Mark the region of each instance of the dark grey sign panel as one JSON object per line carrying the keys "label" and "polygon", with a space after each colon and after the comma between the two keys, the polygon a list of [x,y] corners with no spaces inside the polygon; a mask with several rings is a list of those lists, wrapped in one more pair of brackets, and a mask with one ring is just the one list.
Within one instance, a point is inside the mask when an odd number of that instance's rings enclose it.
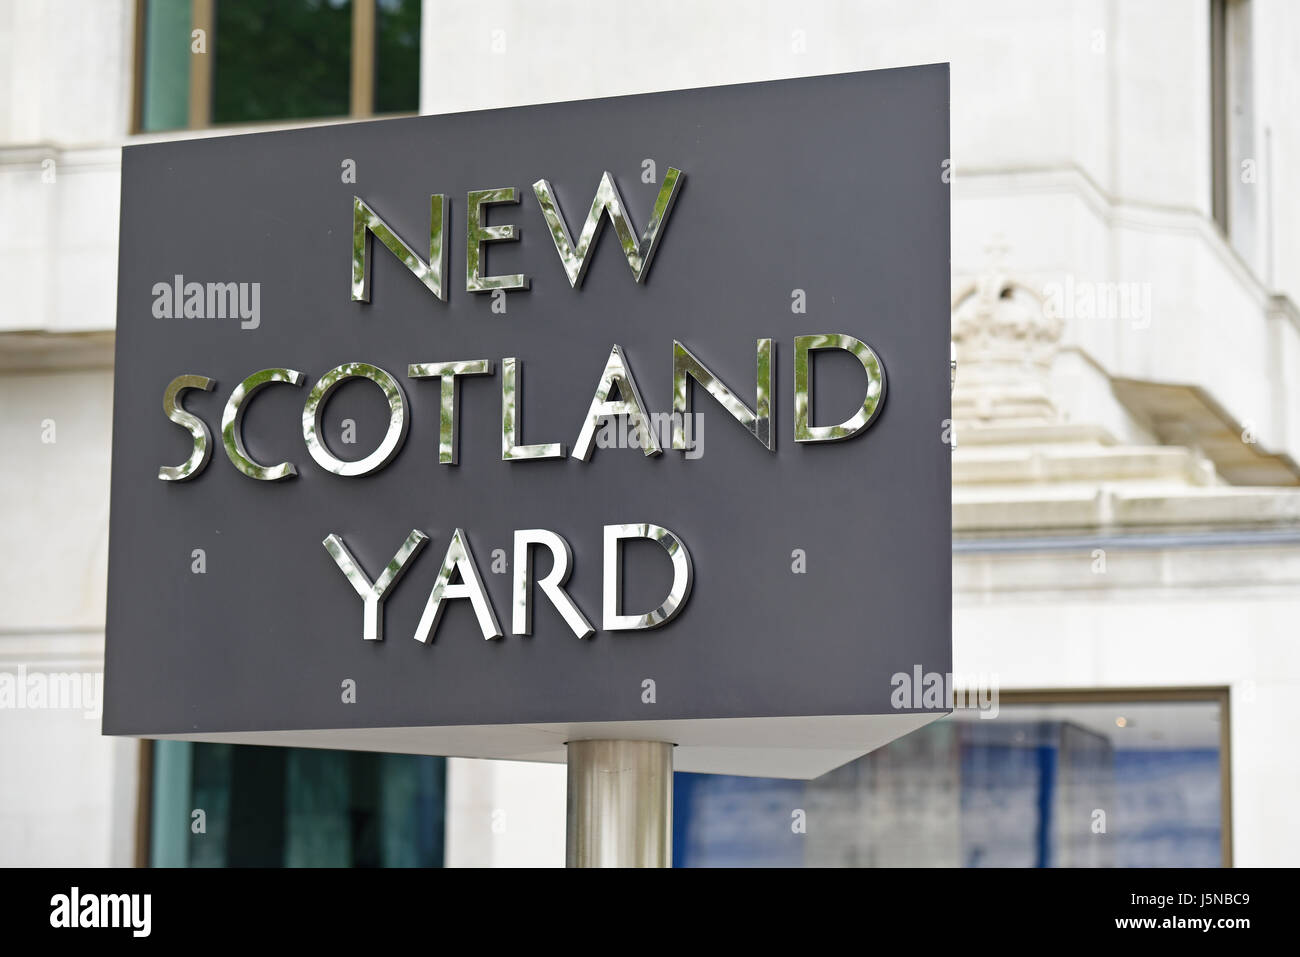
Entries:
{"label": "dark grey sign panel", "polygon": [[[547,726],[551,751],[574,729],[637,721],[638,736],[688,734],[700,719],[907,716],[886,738],[918,724],[914,700],[897,709],[891,675],[951,671],[949,378],[948,67],[934,66],[127,147],[123,160],[104,731],[252,740],[256,734],[354,729],[488,728],[479,738],[368,734],[364,747],[528,757],[529,746],[496,747],[493,727]],[[697,382],[689,385],[693,448],[648,456],[606,427],[585,462],[574,451],[615,345],[651,413],[672,413],[676,341],[755,411],[757,340],[772,339],[771,449]],[[320,467],[304,436],[304,405],[327,371],[362,362],[388,372],[404,394],[405,436],[385,467],[359,477]],[[868,427],[841,441],[796,441],[796,337],[826,335],[860,339],[883,366],[886,389]],[[648,524],[667,528],[690,555],[691,590],[672,619],[652,630],[606,630],[605,526]],[[639,279],[607,217],[579,285],[572,284],[544,213],[549,193],[575,244],[606,172],[640,238],[673,168],[682,175]],[[382,445],[393,417],[381,387],[352,377],[320,403],[319,442],[337,460],[363,461]],[[516,531],[554,531],[573,552],[565,591],[595,632],[581,639],[538,585],[553,563],[547,548],[533,547],[531,634],[512,628]],[[811,426],[834,425],[860,411],[870,376],[854,354],[835,347],[811,353]],[[502,637],[485,639],[472,600],[447,596],[427,642],[415,639],[455,530],[461,529]],[[661,605],[674,583],[674,562],[658,542],[633,538],[622,545],[620,614],[637,616]],[[334,534],[373,582],[414,529],[428,537],[382,602],[382,641],[363,638],[363,602],[322,541]],[[238,470],[222,443],[223,412],[240,382],[271,367],[300,373],[249,394],[237,424],[249,461],[293,464],[296,475],[266,482]],[[352,297],[354,201],[359,198],[427,267],[418,277],[377,236],[370,241],[368,303]],[[195,450],[189,431],[163,415],[164,391],[182,374],[214,380],[178,399],[211,432],[210,459],[186,481],[160,480]],[[456,464],[440,462],[441,380],[410,376],[411,365],[477,361],[491,372],[456,378]],[[514,358],[517,443],[563,445],[566,457],[503,461],[503,374]],[[482,248],[479,277],[527,276],[527,290],[467,292],[467,261]],[[479,244],[466,228],[480,214],[489,226],[515,225],[516,238]],[[763,731],[736,737],[711,724],[714,746],[763,747]],[[472,191],[508,188],[518,201],[473,207]],[[441,211],[444,267],[429,239]]]}

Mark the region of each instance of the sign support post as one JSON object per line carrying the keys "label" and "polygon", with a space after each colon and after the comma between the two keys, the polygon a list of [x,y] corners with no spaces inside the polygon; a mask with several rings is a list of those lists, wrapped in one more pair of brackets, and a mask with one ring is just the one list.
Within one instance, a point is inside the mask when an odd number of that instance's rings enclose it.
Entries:
{"label": "sign support post", "polygon": [[584,740],[568,742],[566,861],[568,867],[671,867],[672,801],[673,744],[666,742],[622,740]]}

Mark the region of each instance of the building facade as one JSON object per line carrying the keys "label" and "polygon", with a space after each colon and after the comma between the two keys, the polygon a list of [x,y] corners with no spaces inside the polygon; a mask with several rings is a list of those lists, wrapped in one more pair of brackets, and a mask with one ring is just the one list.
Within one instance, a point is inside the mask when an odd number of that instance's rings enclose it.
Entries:
{"label": "building facade", "polygon": [[[241,863],[562,864],[564,768],[464,760],[430,763],[219,752],[100,737],[94,677],[102,672],[120,151],[123,144],[408,113],[438,113],[946,61],[952,80],[950,161],[933,172],[952,186],[954,420],[934,428],[954,449],[954,676],[999,691],[999,719],[960,713],[816,783],[678,777],[679,863],[1291,864],[1300,856],[1300,827],[1286,811],[1300,784],[1291,742],[1291,706],[1300,676],[1300,184],[1280,172],[1300,160],[1300,124],[1290,106],[1300,82],[1300,9],[1285,0],[824,2],[615,4],[369,0],[268,5],[252,0],[51,0],[0,6],[0,278],[10,293],[0,312],[0,544],[0,673],[23,677],[22,694],[0,711],[0,864]],[[244,800],[232,781],[274,781],[288,825],[216,853],[203,840],[267,797],[255,787]],[[808,314],[832,317],[852,304],[823,302],[809,289]],[[246,858],[249,846],[283,848],[270,857]],[[196,808],[213,826],[195,833]],[[347,808],[369,807],[364,827]]]}

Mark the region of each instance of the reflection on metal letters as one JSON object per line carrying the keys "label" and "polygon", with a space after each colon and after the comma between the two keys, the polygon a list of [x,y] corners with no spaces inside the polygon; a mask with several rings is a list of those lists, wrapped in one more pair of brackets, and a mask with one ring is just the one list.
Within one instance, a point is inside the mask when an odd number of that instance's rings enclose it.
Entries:
{"label": "reflection on metal letters", "polygon": [[329,534],[322,543],[363,601],[363,640],[382,640],[383,603],[387,594],[409,567],[410,560],[416,556],[428,541],[428,537],[417,529],[413,529],[373,585],[338,534]]}
{"label": "reflection on metal letters", "polygon": [[[446,555],[414,635],[416,640],[427,644],[432,638],[444,609],[444,599],[470,598],[484,639],[501,638],[502,633],[478,572],[466,535],[462,529],[456,528],[447,549]],[[451,576],[458,571],[461,583],[451,583]]]}
{"label": "reflection on metal letters", "polygon": [[490,375],[493,371],[493,362],[489,360],[463,360],[449,362],[412,364],[408,366],[408,378],[441,378],[439,442],[439,463],[456,465],[458,461],[458,428],[457,377],[469,375]]}
{"label": "reflection on metal letters", "polygon": [[446,202],[444,194],[432,194],[430,206],[430,249],[428,263],[424,262],[360,197],[353,197],[353,217],[351,295],[352,301],[370,302],[371,236],[376,237],[440,300],[447,301],[445,280],[447,260],[447,245],[444,241],[444,221]]}
{"label": "reflection on metal letters", "polygon": [[[693,568],[691,558],[685,544],[673,533],[662,526],[651,524],[604,525],[603,584],[603,627],[605,631],[650,629],[663,625],[679,614],[688,598],[693,584]],[[644,615],[624,615],[620,613],[621,593],[620,540],[639,537],[657,541],[669,554],[673,567],[673,582],[668,596],[658,608]]]}
{"label": "reflection on metal letters", "polygon": [[[367,363],[355,362],[339,365],[325,374],[311,391],[302,413],[302,431],[309,452],[318,465],[336,475],[352,477],[365,475],[379,470],[389,463],[401,448],[408,430],[407,400],[397,380],[385,370]],[[326,445],[321,431],[323,414],[326,401],[336,388],[347,380],[358,377],[369,379],[383,390],[390,412],[389,426],[381,443],[371,454],[357,461],[347,461],[337,458]]]}
{"label": "reflection on metal letters", "polygon": [[[886,389],[885,371],[882,362],[872,349],[860,340],[845,334],[795,336],[795,440],[799,442],[839,441],[849,438],[866,429],[875,419],[883,405]],[[850,352],[858,358],[867,374],[867,391],[861,408],[849,419],[839,425],[829,426],[815,426],[810,424],[811,412],[811,366],[810,355],[814,350],[840,349]]]}
{"label": "reflection on metal letters", "polygon": [[769,450],[774,450],[775,444],[771,407],[775,389],[773,354],[773,340],[758,338],[756,350],[756,411],[751,410],[733,394],[719,378],[709,369],[681,342],[673,340],[673,391],[672,448],[685,450],[687,446],[684,431],[685,418],[691,410],[688,376],[703,386],[716,401]]}
{"label": "reflection on metal letters", "polygon": [[550,573],[536,583],[559,612],[576,637],[583,639],[594,633],[593,627],[563,588],[572,570],[572,553],[567,541],[555,532],[543,529],[515,530],[512,608],[512,634],[529,636],[532,632],[532,604],[529,584],[532,579],[532,545],[546,546],[551,553],[553,564]]}
{"label": "reflection on metal letters", "polygon": [[510,290],[525,290],[529,288],[529,278],[522,274],[491,276],[482,276],[485,265],[485,251],[482,245],[489,242],[514,241],[520,237],[518,227],[514,225],[486,225],[486,206],[519,202],[515,187],[493,189],[469,191],[467,204],[466,290],[470,292],[490,292],[497,289]]}
{"label": "reflection on metal letters", "polygon": [[157,474],[160,480],[181,482],[191,480],[203,471],[211,457],[211,437],[209,429],[203,420],[184,409],[181,403],[181,394],[190,388],[209,392],[216,385],[215,380],[197,375],[181,375],[173,379],[165,389],[163,399],[163,410],[166,417],[189,432],[193,440],[192,450],[186,461],[178,466],[161,466]]}
{"label": "reflection on metal letters", "polygon": [[577,289],[582,283],[607,213],[636,282],[644,282],[669,214],[676,200],[684,175],[681,170],[670,167],[659,190],[646,230],[639,239],[611,173],[604,172],[575,248],[553,188],[548,180],[540,179],[532,185],[571,287]]}
{"label": "reflection on metal letters", "polygon": [[507,357],[502,359],[502,461],[565,458],[564,446],[558,443],[519,445],[522,428],[522,363],[514,357]]}
{"label": "reflection on metal letters", "polygon": [[[608,416],[627,415],[632,428],[629,432],[630,440],[643,450],[646,457],[661,454],[659,442],[648,416],[638,388],[620,346],[613,347],[575,445],[573,456],[583,462],[589,459],[601,420]],[[608,398],[616,385],[620,398],[613,402]]]}
{"label": "reflection on metal letters", "polygon": [[238,470],[252,478],[264,481],[280,481],[296,475],[297,471],[293,464],[285,462],[270,466],[264,466],[252,460],[245,447],[242,432],[242,421],[248,402],[254,394],[272,383],[283,382],[296,386],[303,382],[303,374],[295,370],[280,368],[270,368],[255,373],[244,380],[234,389],[224,409],[221,422],[223,445],[228,457]]}

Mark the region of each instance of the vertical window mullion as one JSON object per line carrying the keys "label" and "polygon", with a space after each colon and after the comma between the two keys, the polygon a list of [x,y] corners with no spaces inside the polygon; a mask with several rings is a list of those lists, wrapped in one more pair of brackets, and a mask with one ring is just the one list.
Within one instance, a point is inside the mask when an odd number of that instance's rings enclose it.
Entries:
{"label": "vertical window mullion", "polygon": [[144,110],[146,46],[147,30],[146,31],[147,0],[135,0],[134,9],[135,16],[133,34],[133,67],[130,133],[139,133],[145,130]]}
{"label": "vertical window mullion", "polygon": [[[215,19],[214,0],[192,0],[191,30],[203,30],[204,52],[198,53],[191,48],[189,107],[189,126],[196,129],[208,127],[211,122],[214,52],[215,38],[213,28]],[[193,33],[191,33],[191,44],[193,44]]]}
{"label": "vertical window mullion", "polygon": [[354,117],[365,117],[373,115],[374,109],[375,77],[376,17],[375,0],[352,0],[353,11],[351,57],[350,114]]}

